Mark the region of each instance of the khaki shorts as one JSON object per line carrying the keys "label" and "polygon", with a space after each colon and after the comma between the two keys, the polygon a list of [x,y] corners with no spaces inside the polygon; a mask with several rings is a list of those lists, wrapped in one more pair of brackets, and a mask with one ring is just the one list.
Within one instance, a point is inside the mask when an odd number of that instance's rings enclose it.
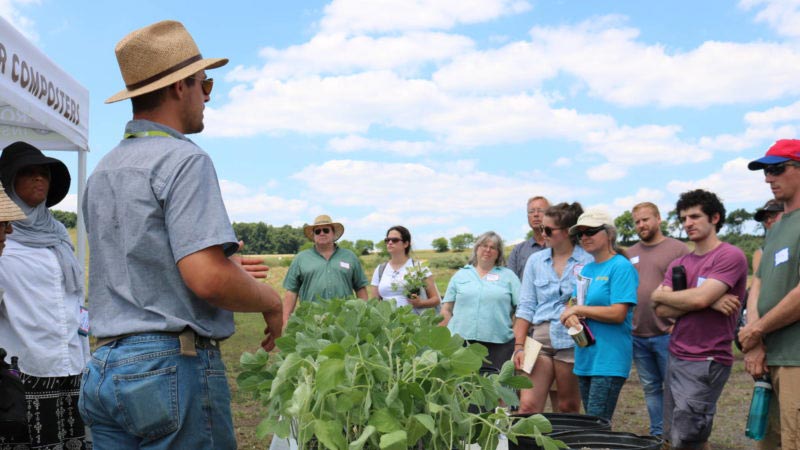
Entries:
{"label": "khaki shorts", "polygon": [[536,325],[532,325],[533,330],[531,337],[543,345],[539,353],[539,357],[546,357],[558,361],[571,364],[574,364],[575,360],[574,355],[574,346],[566,349],[553,349],[550,337],[550,322],[544,322]]}

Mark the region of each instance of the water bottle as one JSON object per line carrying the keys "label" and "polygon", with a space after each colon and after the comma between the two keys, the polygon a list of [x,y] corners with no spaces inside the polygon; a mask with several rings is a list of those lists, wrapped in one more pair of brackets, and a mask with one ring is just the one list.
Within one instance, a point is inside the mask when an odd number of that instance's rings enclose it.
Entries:
{"label": "water bottle", "polygon": [[762,440],[765,436],[768,423],[769,406],[772,394],[772,386],[769,376],[766,375],[756,380],[755,384],[746,426],[745,435],[749,438],[758,441]]}
{"label": "water bottle", "polygon": [[21,373],[18,364],[18,357],[16,356],[12,356],[11,359],[11,364],[9,369],[8,370],[9,372],[19,378]]}
{"label": "water bottle", "polygon": [[672,287],[673,291],[683,290],[687,288],[687,281],[685,269],[684,265],[678,265],[672,268]]}

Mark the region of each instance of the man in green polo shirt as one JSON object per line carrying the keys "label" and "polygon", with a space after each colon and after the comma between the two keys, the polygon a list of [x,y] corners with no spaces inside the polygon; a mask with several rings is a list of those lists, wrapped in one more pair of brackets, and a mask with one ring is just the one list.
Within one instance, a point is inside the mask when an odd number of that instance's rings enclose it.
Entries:
{"label": "man in green polo shirt", "polygon": [[752,283],[748,303],[747,325],[740,330],[739,336],[745,355],[745,367],[748,372],[757,377],[769,372],[775,394],[770,405],[770,420],[766,438],[759,442],[758,449],[775,448],[780,445],[785,449],[800,449],[800,344],[800,256],[800,140],[778,140],[768,151],[765,156],[749,163],[749,170],[763,170],[765,182],[769,184],[775,199],[784,203],[784,215],[767,233],[762,258]]}
{"label": "man in green polo shirt", "polygon": [[283,307],[283,320],[285,325],[296,306],[298,298],[302,301],[311,301],[341,297],[351,297],[354,291],[358,298],[367,300],[367,289],[368,282],[360,262],[353,252],[339,247],[334,243],[345,233],[342,223],[335,222],[327,215],[319,215],[312,224],[304,227],[305,236],[314,242],[314,246],[310,249],[302,251],[295,257],[283,282],[283,286],[286,290]]}

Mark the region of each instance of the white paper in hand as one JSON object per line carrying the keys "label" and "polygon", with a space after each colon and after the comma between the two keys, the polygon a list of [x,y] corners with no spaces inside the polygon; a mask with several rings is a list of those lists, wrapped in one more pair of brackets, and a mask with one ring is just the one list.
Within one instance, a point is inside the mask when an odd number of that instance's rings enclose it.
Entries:
{"label": "white paper in hand", "polygon": [[526,337],[523,354],[524,357],[522,367],[523,371],[529,374],[531,373],[534,366],[535,362],[542,347],[542,344],[530,337]]}

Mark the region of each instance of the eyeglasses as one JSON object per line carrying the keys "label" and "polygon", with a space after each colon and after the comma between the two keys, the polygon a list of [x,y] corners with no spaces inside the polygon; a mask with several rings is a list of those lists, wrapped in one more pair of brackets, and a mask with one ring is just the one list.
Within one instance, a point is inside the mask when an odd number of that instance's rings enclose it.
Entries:
{"label": "eyeglasses", "polygon": [[193,77],[188,77],[197,80],[201,82],[201,87],[204,94],[208,96],[211,92],[213,88],[213,82],[214,82],[213,78],[208,78],[202,79],[195,76],[191,76]]}
{"label": "eyeglasses", "polygon": [[481,250],[482,249],[493,251],[498,251],[498,249],[492,245],[486,244],[482,244],[478,246]]}
{"label": "eyeglasses", "polygon": [[327,234],[331,232],[331,229],[329,228],[318,228],[314,229],[314,235],[319,235],[322,233]]}
{"label": "eyeglasses", "polygon": [[788,166],[793,166],[797,167],[797,164],[791,161],[788,161],[778,164],[764,166],[763,169],[765,176],[768,175],[775,176],[779,176],[784,173]]}
{"label": "eyeglasses", "polygon": [[527,211],[529,216],[530,215],[538,214],[542,214],[546,211],[545,210],[544,208],[532,208]]}
{"label": "eyeglasses", "polygon": [[545,235],[551,238],[553,231],[558,230],[562,230],[565,228],[555,228],[544,226],[541,228]]}
{"label": "eyeglasses", "polygon": [[388,244],[389,243],[396,244],[403,241],[401,238],[392,237],[388,237],[384,239],[384,242]]}
{"label": "eyeglasses", "polygon": [[577,231],[574,235],[579,239],[580,239],[584,236],[588,236],[590,237],[595,235],[601,231],[605,230],[605,225],[600,226]]}

